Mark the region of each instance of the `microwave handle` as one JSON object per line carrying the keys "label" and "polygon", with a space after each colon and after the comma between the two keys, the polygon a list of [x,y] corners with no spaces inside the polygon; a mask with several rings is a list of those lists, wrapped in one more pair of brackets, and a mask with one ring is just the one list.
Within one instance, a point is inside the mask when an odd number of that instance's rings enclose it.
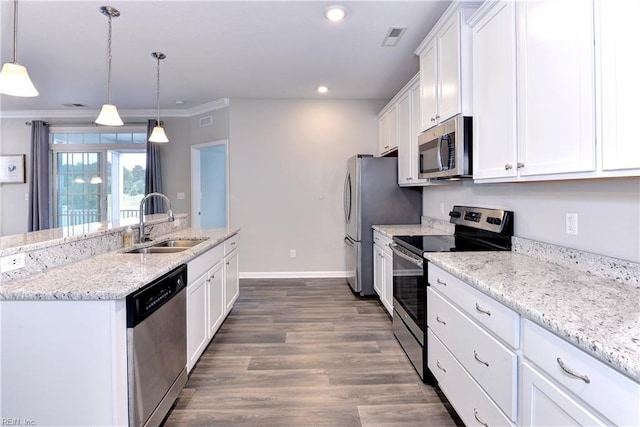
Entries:
{"label": "microwave handle", "polygon": [[443,136],[439,136],[441,137],[438,137],[437,148],[437,159],[439,171],[443,171],[444,170],[441,153],[442,153],[441,149],[443,140]]}

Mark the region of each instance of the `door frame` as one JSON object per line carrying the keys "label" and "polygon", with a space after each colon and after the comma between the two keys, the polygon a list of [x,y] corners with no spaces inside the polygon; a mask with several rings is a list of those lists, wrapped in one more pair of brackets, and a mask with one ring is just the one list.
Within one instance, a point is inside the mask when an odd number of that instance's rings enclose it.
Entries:
{"label": "door frame", "polygon": [[195,228],[201,228],[200,213],[200,202],[201,194],[200,181],[201,177],[200,162],[200,154],[203,149],[223,145],[225,146],[225,164],[226,216],[226,226],[229,226],[229,203],[230,199],[229,194],[229,140],[225,139],[193,145],[191,147],[191,153],[190,157],[191,165],[191,226]]}

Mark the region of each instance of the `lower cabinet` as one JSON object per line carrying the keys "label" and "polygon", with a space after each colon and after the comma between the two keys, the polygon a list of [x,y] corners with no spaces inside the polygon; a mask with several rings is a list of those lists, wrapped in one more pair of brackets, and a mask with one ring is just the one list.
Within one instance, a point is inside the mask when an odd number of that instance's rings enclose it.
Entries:
{"label": "lower cabinet", "polygon": [[374,266],[374,289],[378,294],[381,302],[389,314],[393,317],[393,267],[391,245],[393,241],[378,231],[374,230],[374,241],[373,254],[374,258],[373,262]]}
{"label": "lower cabinet", "polygon": [[229,313],[238,297],[239,290],[238,238],[236,234],[226,241],[195,258],[188,263],[187,308],[187,370],[190,372]]}

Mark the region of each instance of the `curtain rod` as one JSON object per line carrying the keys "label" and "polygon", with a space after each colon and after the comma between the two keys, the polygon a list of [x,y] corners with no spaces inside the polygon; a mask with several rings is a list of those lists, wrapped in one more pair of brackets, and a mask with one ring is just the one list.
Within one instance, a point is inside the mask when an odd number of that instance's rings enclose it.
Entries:
{"label": "curtain rod", "polygon": [[[104,127],[104,126],[96,124],[93,122],[89,123],[63,123],[53,124],[54,126],[87,126]],[[128,122],[124,124],[125,126],[138,125],[147,125],[147,122]],[[32,125],[32,121],[27,121],[26,120],[25,125],[30,126]],[[52,123],[45,121],[44,124],[46,126],[50,126]]]}

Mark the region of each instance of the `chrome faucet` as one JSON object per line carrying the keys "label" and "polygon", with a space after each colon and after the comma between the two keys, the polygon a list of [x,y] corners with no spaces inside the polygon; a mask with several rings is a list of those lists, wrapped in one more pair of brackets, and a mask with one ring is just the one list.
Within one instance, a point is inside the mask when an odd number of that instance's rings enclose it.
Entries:
{"label": "chrome faucet", "polygon": [[166,203],[168,208],[167,213],[169,222],[174,222],[174,217],[173,213],[171,209],[171,203],[168,197],[161,193],[154,192],[148,194],[143,197],[140,203],[139,214],[139,242],[144,242],[150,240],[148,234],[145,234],[144,217],[144,207],[147,200],[153,197],[159,197],[163,199]]}

